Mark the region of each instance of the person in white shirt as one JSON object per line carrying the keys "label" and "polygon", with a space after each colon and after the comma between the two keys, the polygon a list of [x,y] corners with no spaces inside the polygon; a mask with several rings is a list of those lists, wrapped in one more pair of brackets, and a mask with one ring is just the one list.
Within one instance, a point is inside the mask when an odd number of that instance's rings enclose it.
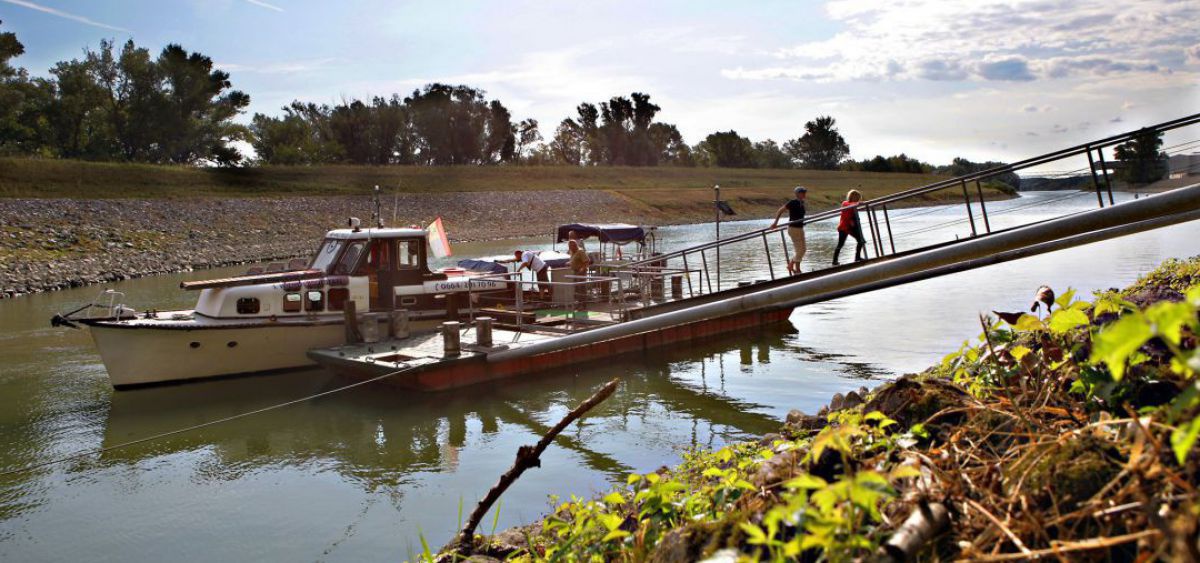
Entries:
{"label": "person in white shirt", "polygon": [[537,283],[536,290],[542,299],[549,299],[551,288],[549,284],[548,267],[544,261],[539,258],[535,252],[518,250],[513,253],[520,264],[515,272],[520,272],[527,268],[535,273]]}

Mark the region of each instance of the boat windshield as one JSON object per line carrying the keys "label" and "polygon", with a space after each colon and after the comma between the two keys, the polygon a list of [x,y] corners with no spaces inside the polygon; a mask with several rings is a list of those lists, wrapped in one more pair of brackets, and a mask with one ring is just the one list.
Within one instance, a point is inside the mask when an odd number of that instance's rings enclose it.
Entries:
{"label": "boat windshield", "polygon": [[332,239],[327,239],[314,257],[311,264],[310,268],[323,271],[327,271],[329,267],[338,255],[344,244],[344,241]]}

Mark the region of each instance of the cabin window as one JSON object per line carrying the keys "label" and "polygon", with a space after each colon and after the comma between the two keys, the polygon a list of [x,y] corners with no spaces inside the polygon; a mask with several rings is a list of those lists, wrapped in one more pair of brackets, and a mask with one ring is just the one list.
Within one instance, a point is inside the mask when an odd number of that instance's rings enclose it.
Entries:
{"label": "cabin window", "polygon": [[236,310],[238,314],[258,314],[260,311],[260,303],[259,299],[250,297],[251,298],[239,298],[236,302]]}
{"label": "cabin window", "polygon": [[399,248],[397,264],[397,269],[415,269],[419,267],[420,263],[420,243],[416,240],[399,241]]}
{"label": "cabin window", "polygon": [[332,288],[327,291],[328,307],[330,311],[340,311],[344,309],[345,303],[349,298],[349,289],[344,287],[342,288]]}
{"label": "cabin window", "polygon": [[286,313],[291,313],[300,312],[302,308],[302,295],[299,293],[286,293],[284,296],[282,311]]}
{"label": "cabin window", "polygon": [[374,275],[381,271],[389,271],[393,270],[393,256],[394,248],[392,240],[376,240],[372,242],[366,258],[361,265],[354,273],[354,275]]}
{"label": "cabin window", "polygon": [[340,249],[343,245],[343,241],[330,239],[325,241],[314,257],[310,267],[313,269],[324,271],[331,265],[336,258]]}
{"label": "cabin window", "polygon": [[318,290],[312,290],[305,293],[305,309],[308,311],[322,311],[324,308],[324,293]]}
{"label": "cabin window", "polygon": [[351,273],[354,269],[358,262],[365,245],[365,241],[357,241],[349,244],[338,262],[333,269],[334,274],[346,275]]}

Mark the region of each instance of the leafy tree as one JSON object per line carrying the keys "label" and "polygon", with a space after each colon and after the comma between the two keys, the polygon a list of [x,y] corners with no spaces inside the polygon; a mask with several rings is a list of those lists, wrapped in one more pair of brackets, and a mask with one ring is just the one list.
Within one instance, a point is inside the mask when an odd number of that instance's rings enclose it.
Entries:
{"label": "leafy tree", "polygon": [[679,166],[692,166],[696,165],[691,149],[686,143],[675,125],[663,123],[654,123],[649,126],[647,134],[656,155],[655,162]]}
{"label": "leafy tree", "polygon": [[370,136],[372,123],[371,108],[359,100],[345,101],[331,109],[328,115],[328,129],[333,139],[341,149],[341,154],[347,162],[358,164],[374,164],[374,159],[378,153],[373,147]]}
{"label": "leafy tree", "polygon": [[[960,176],[994,168],[1002,167],[1007,164],[1001,162],[989,161],[976,163],[960,157],[955,157],[950,165],[938,167],[933,171],[939,174],[954,176]],[[1020,189],[1021,181],[1019,176],[1011,171],[986,178],[983,180],[997,181],[1008,185],[1014,189]]]}
{"label": "leafy tree", "polygon": [[589,164],[599,164],[605,162],[606,145],[601,138],[598,123],[600,113],[596,106],[585,102],[577,106],[578,121],[577,126],[582,137],[585,150],[584,154],[585,162]]}
{"label": "leafy tree", "polygon": [[72,60],[58,63],[51,71],[57,85],[57,95],[53,101],[49,112],[54,138],[52,142],[58,149],[59,155],[68,158],[103,159],[112,153],[112,129],[104,110],[105,91],[94,79],[94,72],[91,61]]}
{"label": "leafy tree", "polygon": [[932,173],[932,166],[919,160],[908,157],[903,153],[889,157],[878,155],[870,159],[865,159],[861,161],[848,161],[842,165],[842,169],[847,170],[875,172],[920,173]]}
{"label": "leafy tree", "polygon": [[837,129],[835,119],[829,116],[821,116],[805,124],[805,133],[801,137],[788,141],[784,146],[784,150],[804,169],[833,170],[849,155],[849,147]]}
{"label": "leafy tree", "polygon": [[553,158],[553,162],[577,166],[586,163],[586,158],[588,142],[583,127],[570,117],[562,121],[556,129],[553,138],[548,146]]}
{"label": "leafy tree", "polygon": [[486,104],[483,91],[466,86],[452,86],[441,84],[430,84],[422,91],[416,91],[404,101],[411,114],[417,141],[416,151],[418,163],[442,165],[453,164],[480,164],[512,160],[515,150],[515,138],[510,113],[497,100]]}
{"label": "leafy tree", "polygon": [[27,122],[28,106],[31,90],[35,88],[29,80],[25,69],[12,66],[10,61],[24,53],[24,47],[13,32],[2,32],[0,36],[0,154],[30,152],[33,147],[36,132],[30,129]]}
{"label": "leafy tree", "polygon": [[335,141],[329,124],[331,107],[296,101],[283,109],[284,114],[278,119],[257,113],[252,120],[251,129],[255,151],[262,162],[280,165],[306,165],[341,161],[343,153],[341,145]]}
{"label": "leafy tree", "polygon": [[781,149],[781,148],[774,140],[768,139],[765,141],[754,143],[754,150],[755,166],[759,168],[788,169],[793,167],[793,163],[791,157]]}
{"label": "leafy tree", "polygon": [[150,101],[146,109],[151,119],[160,129],[153,135],[155,147],[148,149],[152,160],[188,164],[211,158],[218,153],[229,156],[227,141],[244,139],[245,128],[232,123],[232,119],[250,104],[250,96],[240,91],[232,90],[228,72],[214,69],[211,58],[195,52],[190,53],[179,45],[172,44],[164,48],[150,72],[161,77],[162,83],[153,88]]}
{"label": "leafy tree", "polygon": [[484,153],[483,160],[487,163],[498,162],[513,162],[516,152],[516,127],[512,124],[511,113],[499,101],[493,100],[489,105],[486,147]]}
{"label": "leafy tree", "polygon": [[515,160],[520,161],[525,158],[526,150],[532,150],[536,144],[543,140],[538,127],[538,120],[531,118],[520,121],[516,126],[516,145]]}
{"label": "leafy tree", "polygon": [[737,134],[735,130],[725,132],[718,132],[710,134],[697,147],[698,151],[705,153],[707,162],[714,166],[721,167],[751,168],[756,166],[756,153],[750,140]]}
{"label": "leafy tree", "polygon": [[1156,132],[1146,129],[1142,129],[1130,140],[1114,147],[1114,157],[1124,164],[1124,169],[1120,170],[1118,176],[1130,183],[1142,184],[1154,182],[1163,178],[1167,174],[1166,155],[1160,152],[1160,148],[1163,144],[1161,132]]}

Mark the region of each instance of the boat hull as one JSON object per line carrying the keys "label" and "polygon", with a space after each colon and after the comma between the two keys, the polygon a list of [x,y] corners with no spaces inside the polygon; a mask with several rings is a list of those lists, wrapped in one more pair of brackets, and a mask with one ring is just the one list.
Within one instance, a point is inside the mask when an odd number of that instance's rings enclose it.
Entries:
{"label": "boat hull", "polygon": [[767,311],[755,311],[679,325],[660,330],[650,331],[502,361],[489,361],[485,353],[408,363],[408,368],[404,363],[364,362],[344,355],[336,349],[311,351],[309,356],[326,368],[341,375],[360,380],[396,374],[379,380],[390,385],[423,391],[441,391],[550,370],[573,364],[601,360],[620,354],[635,352],[749,330],[767,325],[788,321],[792,308]]}
{"label": "boat hull", "polygon": [[98,323],[88,326],[113,386],[119,388],[175,381],[181,381],[296,368],[314,365],[305,353],[310,349],[337,345],[344,341],[344,327],[340,322],[196,328],[165,328]]}

